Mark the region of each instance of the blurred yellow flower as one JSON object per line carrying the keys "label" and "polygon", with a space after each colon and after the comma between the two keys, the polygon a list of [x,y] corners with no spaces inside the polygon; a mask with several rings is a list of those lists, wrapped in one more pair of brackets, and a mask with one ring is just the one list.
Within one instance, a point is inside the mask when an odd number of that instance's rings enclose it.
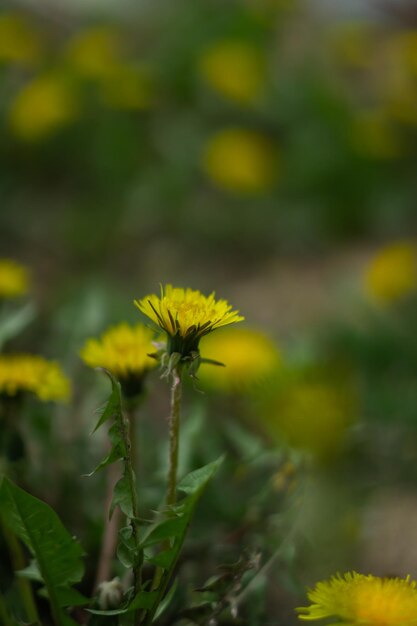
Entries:
{"label": "blurred yellow flower", "polygon": [[200,379],[212,387],[224,391],[235,391],[249,389],[267,377],[281,363],[281,356],[275,344],[264,334],[255,330],[243,328],[229,328],[205,338],[201,346],[202,357],[219,361],[226,367],[216,367],[203,364],[199,371]]}
{"label": "blurred yellow flower", "polygon": [[42,40],[40,35],[24,16],[18,13],[5,13],[0,15],[0,62],[20,64],[27,66],[36,65],[41,59],[43,52]]}
{"label": "blurred yellow flower", "polygon": [[55,75],[43,75],[34,79],[20,91],[12,104],[9,116],[10,125],[15,134],[24,140],[33,141],[41,139],[73,121],[78,115],[78,98],[73,86],[62,77]]}
{"label": "blurred yellow flower", "polygon": [[283,441],[295,448],[310,452],[317,458],[323,460],[337,456],[345,439],[347,429],[354,419],[354,400],[352,390],[332,382],[324,382],[320,380],[300,380],[288,382],[286,386],[276,392],[275,397],[267,398],[262,410],[265,429],[271,438],[279,443]]}
{"label": "blurred yellow flower", "polygon": [[243,104],[251,103],[261,96],[265,81],[265,64],[260,50],[253,44],[237,40],[224,40],[216,43],[205,51],[201,56],[199,66],[201,74],[207,83],[216,91],[226,97]]}
{"label": "blurred yellow flower", "polygon": [[12,298],[27,294],[29,287],[29,275],[27,269],[23,266],[10,259],[0,259],[0,298]]}
{"label": "blurred yellow flower", "polygon": [[68,44],[66,56],[69,63],[73,69],[86,78],[95,79],[105,79],[117,72],[123,59],[123,40],[120,31],[113,27],[109,26],[96,26],[88,29],[76,34]]}
{"label": "blurred yellow flower", "polygon": [[100,91],[103,102],[108,106],[115,109],[136,110],[148,109],[152,105],[154,94],[154,90],[149,69],[143,66],[124,65],[120,67],[108,76],[99,82]]}
{"label": "blurred yellow flower", "polygon": [[219,187],[231,192],[241,194],[258,194],[269,190],[272,186],[276,177],[276,169],[278,161],[276,151],[272,143],[264,136],[257,132],[241,128],[227,128],[214,135],[209,141],[204,151],[203,158],[203,167],[209,178]]}
{"label": "blurred yellow flower", "polygon": [[312,604],[308,607],[297,608],[301,620],[321,620],[327,618],[337,618],[337,624],[348,626],[417,626],[417,595],[416,582],[406,578],[381,578],[370,575],[364,575],[353,572],[335,576],[329,580],[317,583],[314,589],[308,591],[308,597]]}
{"label": "blurred yellow flower", "polygon": [[161,295],[151,294],[138,301],[134,301],[136,306],[168,335],[168,353],[178,352],[184,356],[188,356],[194,351],[198,351],[199,342],[201,338],[217,328],[243,320],[226,300],[215,300],[214,292],[205,297],[199,290],[176,288],[168,284],[161,291]]}
{"label": "blurred yellow flower", "polygon": [[358,152],[366,156],[379,159],[384,159],[395,158],[401,154],[401,143],[398,131],[384,111],[380,110],[368,110],[370,111],[357,112],[352,120],[351,135],[351,139],[354,146]]}
{"label": "blurred yellow flower", "polygon": [[4,354],[0,356],[0,393],[9,396],[14,396],[21,392],[31,392],[38,396],[38,398],[44,401],[64,401],[68,400],[70,393],[70,383],[63,373],[58,363],[47,360],[40,356],[25,354]]}
{"label": "blurred yellow flower", "polygon": [[99,367],[107,369],[115,376],[121,379],[136,377],[141,378],[147,371],[155,366],[156,360],[148,356],[155,351],[152,341],[154,337],[154,332],[142,324],[131,326],[126,323],[121,323],[109,329],[98,338],[89,338],[80,352],[81,359],[89,366],[94,368]]}
{"label": "blurred yellow flower", "polygon": [[417,249],[413,244],[406,242],[401,242],[384,247],[371,261],[365,272],[364,281],[365,290],[373,299],[382,303],[388,303],[396,301],[417,290]]}

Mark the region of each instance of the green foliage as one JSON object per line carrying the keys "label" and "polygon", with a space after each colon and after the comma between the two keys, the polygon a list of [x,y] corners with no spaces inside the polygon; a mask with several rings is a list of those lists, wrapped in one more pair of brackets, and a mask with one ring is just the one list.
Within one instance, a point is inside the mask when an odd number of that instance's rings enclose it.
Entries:
{"label": "green foliage", "polygon": [[45,591],[50,602],[53,616],[56,624],[66,626],[72,623],[62,608],[87,602],[78,592],[72,589],[72,585],[80,581],[83,575],[84,569],[82,558],[83,552],[78,542],[67,532],[55,512],[46,504],[18,487],[8,478],[4,478],[0,490],[0,506],[2,513],[2,518],[7,525],[27,547],[34,558],[30,566],[23,571],[22,575],[36,581],[41,581],[45,586]]}

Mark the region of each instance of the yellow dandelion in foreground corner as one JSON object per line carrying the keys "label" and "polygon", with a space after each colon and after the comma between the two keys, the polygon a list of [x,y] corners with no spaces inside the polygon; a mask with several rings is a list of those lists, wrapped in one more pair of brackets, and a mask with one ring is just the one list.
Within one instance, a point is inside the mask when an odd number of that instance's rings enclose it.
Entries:
{"label": "yellow dandelion in foreground corner", "polygon": [[124,390],[130,389],[133,396],[140,392],[140,383],[146,372],[156,365],[156,361],[148,355],[156,351],[152,343],[154,332],[141,324],[131,326],[126,323],[122,323],[109,329],[98,338],[89,338],[80,352],[81,359],[90,367],[102,367],[108,370],[121,381]]}
{"label": "yellow dandelion in foreground corner", "polygon": [[262,134],[254,131],[241,128],[227,128],[217,133],[209,140],[203,155],[203,168],[210,179],[219,187],[233,193],[242,194],[257,194],[269,191],[275,180],[278,161],[275,149],[270,140]]}
{"label": "yellow dandelion in foreground corner", "polygon": [[374,258],[367,269],[364,279],[366,292],[374,299],[382,303],[388,303],[393,302],[417,290],[417,250],[415,246],[410,243],[404,242],[400,242],[383,248]]}
{"label": "yellow dandelion in foreground corner", "polygon": [[25,354],[4,354],[0,356],[0,395],[4,395],[12,397],[24,392],[31,392],[38,396],[38,398],[44,401],[65,401],[69,398],[70,392],[70,385],[69,381],[63,373],[58,363],[53,361],[49,361],[40,356]]}
{"label": "yellow dandelion in foreground corner", "polygon": [[380,578],[370,575],[364,575],[353,572],[333,577],[328,581],[319,582],[314,589],[308,591],[308,597],[312,604],[308,607],[298,608],[299,618],[305,620],[318,620],[326,618],[340,618],[333,626],[341,625],[348,626],[417,626],[417,595],[416,582],[406,578]]}
{"label": "yellow dandelion in foreground corner", "polygon": [[29,278],[27,269],[25,267],[10,259],[0,259],[0,298],[11,298],[18,297],[27,293],[29,286]]}
{"label": "yellow dandelion in foreground corner", "polygon": [[226,367],[207,367],[203,365],[200,371],[200,378],[211,387],[224,391],[235,391],[249,389],[268,376],[282,361],[278,350],[274,343],[264,334],[256,330],[244,328],[229,328],[217,334],[210,336],[203,340],[202,351],[205,358],[217,360],[223,363]]}
{"label": "yellow dandelion in foreground corner", "polygon": [[168,354],[179,353],[185,358],[193,352],[198,352],[199,342],[201,338],[217,328],[243,320],[244,318],[238,314],[226,300],[215,300],[214,292],[205,297],[200,291],[191,289],[175,288],[168,284],[161,291],[160,297],[152,293],[139,301],[135,301],[136,306],[168,335]]}

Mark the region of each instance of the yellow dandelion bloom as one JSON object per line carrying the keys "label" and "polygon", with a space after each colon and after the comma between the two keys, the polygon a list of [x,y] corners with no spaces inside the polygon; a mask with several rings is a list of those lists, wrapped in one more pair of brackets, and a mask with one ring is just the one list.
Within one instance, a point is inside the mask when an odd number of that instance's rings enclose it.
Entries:
{"label": "yellow dandelion bloom", "polygon": [[70,393],[70,385],[69,381],[63,373],[58,363],[47,360],[40,356],[25,354],[4,354],[0,356],[0,394],[12,397],[22,392],[31,392],[38,396],[38,398],[44,401],[64,401],[68,400]]}
{"label": "yellow dandelion bloom", "polygon": [[200,371],[200,379],[212,387],[224,391],[232,391],[249,389],[267,377],[281,362],[280,354],[274,343],[262,333],[252,329],[240,328],[229,328],[217,334],[211,335],[204,339],[201,348],[204,358],[220,361],[226,367],[214,367],[202,364]]}
{"label": "yellow dandelion bloom", "polygon": [[122,52],[123,42],[120,31],[111,26],[96,26],[76,34],[73,39],[69,42],[66,55],[68,62],[75,71],[86,78],[99,80],[108,78],[118,71],[123,56]]}
{"label": "yellow dandelion bloom", "polygon": [[42,40],[40,35],[30,23],[26,20],[24,16],[17,13],[5,13],[0,16],[0,62],[13,63],[28,66],[36,65],[40,61],[43,51]]}
{"label": "yellow dandelion bloom", "polygon": [[265,81],[265,66],[263,57],[257,47],[244,41],[232,40],[224,40],[216,43],[205,51],[201,56],[199,66],[200,72],[205,81],[216,91],[227,98],[243,104],[253,103],[262,93]]}
{"label": "yellow dandelion bloom", "polygon": [[151,294],[138,301],[134,301],[136,306],[168,335],[168,353],[177,352],[187,357],[192,351],[198,351],[198,345],[201,338],[217,328],[243,320],[226,300],[216,300],[214,292],[205,297],[199,290],[176,288],[168,284],[161,291],[161,295]]}
{"label": "yellow dandelion bloom", "polygon": [[10,259],[0,259],[0,298],[12,298],[27,294],[29,287],[29,275],[27,269],[23,266]]}
{"label": "yellow dandelion bloom", "polygon": [[233,193],[242,194],[258,194],[268,191],[272,186],[275,180],[278,161],[276,151],[269,139],[257,132],[241,128],[228,128],[217,133],[209,141],[204,151],[202,164],[207,176],[219,187]]}
{"label": "yellow dandelion bloom", "polygon": [[273,392],[272,398],[268,398],[262,410],[264,427],[268,435],[279,443],[285,442],[292,447],[309,452],[316,458],[322,460],[331,459],[338,454],[345,439],[347,429],[354,419],[354,398],[352,390],[332,382],[327,382],[320,380],[300,380],[288,382],[282,390],[278,390],[275,397]]}
{"label": "yellow dandelion bloom", "polygon": [[411,293],[416,291],[417,287],[417,249],[413,244],[406,242],[401,242],[384,247],[372,260],[366,270],[364,278],[364,286],[367,293],[376,301],[383,303],[390,303],[398,300]]}
{"label": "yellow dandelion bloom", "polygon": [[308,607],[297,608],[301,620],[318,620],[328,618],[338,618],[337,624],[348,626],[417,626],[417,595],[416,582],[406,578],[381,578],[370,575],[364,575],[354,572],[332,577],[329,581],[318,582],[314,589],[308,591],[308,597],[312,604]]}
{"label": "yellow dandelion bloom", "polygon": [[131,326],[126,323],[122,323],[107,330],[99,339],[93,338],[88,339],[85,345],[80,352],[81,359],[90,367],[102,367],[109,370],[113,375],[121,379],[127,379],[133,377],[142,377],[146,371],[154,367],[157,362],[148,355],[156,351],[152,342],[154,335],[153,331],[141,324]]}
{"label": "yellow dandelion bloom", "polygon": [[43,75],[32,80],[17,96],[12,104],[9,116],[10,125],[13,132],[21,138],[28,141],[35,141],[41,139],[73,121],[78,116],[78,98],[73,86],[63,78],[57,75]]}

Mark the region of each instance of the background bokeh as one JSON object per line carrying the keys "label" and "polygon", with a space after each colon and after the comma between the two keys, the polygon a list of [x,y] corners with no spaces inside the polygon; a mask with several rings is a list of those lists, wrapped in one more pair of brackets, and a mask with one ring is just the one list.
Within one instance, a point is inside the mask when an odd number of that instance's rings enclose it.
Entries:
{"label": "background bokeh", "polygon": [[[187,385],[181,460],[181,473],[228,451],[225,470],[200,507],[184,562],[184,598],[220,565],[257,553],[267,567],[240,601],[246,623],[295,624],[294,607],[304,603],[304,585],[348,567],[380,575],[417,575],[416,529],[417,525],[417,341],[415,329],[417,306],[416,200],[417,114],[417,10],[412,0],[346,3],[304,0],[184,0],[129,2],[5,2],[0,9],[0,256],[16,260],[30,269],[30,290],[23,298],[1,304],[9,328],[2,340],[4,352],[29,351],[59,360],[73,384],[69,405],[45,405],[31,399],[19,421],[27,449],[20,471],[23,485],[56,507],[69,528],[83,540],[88,556],[84,593],[90,592],[102,526],[103,478],[81,478],[100,456],[104,443],[100,436],[90,437],[96,408],[106,398],[107,383],[83,364],[78,354],[86,339],[119,322],[140,320],[132,301],[168,282],[227,298],[244,315],[255,336],[232,337],[220,329],[206,345],[211,357],[230,364],[231,381],[219,381],[203,366],[200,377],[204,396]],[[145,506],[157,507],[165,474],[167,389],[154,373],[141,419],[141,451]]]}

